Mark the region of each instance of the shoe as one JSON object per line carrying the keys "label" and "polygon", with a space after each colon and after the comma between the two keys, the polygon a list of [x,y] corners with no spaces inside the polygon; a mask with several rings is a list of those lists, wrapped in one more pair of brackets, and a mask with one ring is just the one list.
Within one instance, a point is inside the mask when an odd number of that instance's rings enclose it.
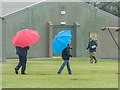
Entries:
{"label": "shoe", "polygon": [[57,73],[59,75],[63,75],[61,73]]}
{"label": "shoe", "polygon": [[97,60],[95,60],[95,63],[97,63]]}
{"label": "shoe", "polygon": [[90,63],[93,63],[93,60],[90,60]]}
{"label": "shoe", "polygon": [[72,73],[68,74],[71,75],[72,75]]}
{"label": "shoe", "polygon": [[18,74],[18,71],[15,67],[15,73]]}
{"label": "shoe", "polygon": [[21,73],[21,75],[29,75],[26,73]]}
{"label": "shoe", "polygon": [[92,63],[94,62],[89,62]]}

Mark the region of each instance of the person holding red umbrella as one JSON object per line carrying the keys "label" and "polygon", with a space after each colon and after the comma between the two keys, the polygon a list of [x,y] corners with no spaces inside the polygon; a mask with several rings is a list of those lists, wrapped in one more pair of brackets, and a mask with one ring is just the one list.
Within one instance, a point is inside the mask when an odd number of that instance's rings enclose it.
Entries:
{"label": "person holding red umbrella", "polygon": [[17,32],[17,33],[11,40],[13,44],[14,47],[15,45],[16,49],[16,53],[19,57],[19,62],[17,66],[15,68],[15,73],[18,74],[18,71],[21,66],[22,66],[21,73],[23,75],[28,75],[25,73],[27,58],[27,51],[29,50],[29,46],[32,45],[33,45],[38,41],[36,40],[40,39],[40,37],[37,31],[26,29],[22,30],[21,30]]}
{"label": "person holding red umbrella", "polygon": [[16,45],[16,53],[19,57],[19,62],[17,66],[15,68],[15,73],[18,74],[18,71],[21,66],[22,66],[21,73],[21,74],[26,75],[27,75],[25,72],[27,60],[27,50],[29,50],[29,46],[23,48],[21,47],[17,47]]}

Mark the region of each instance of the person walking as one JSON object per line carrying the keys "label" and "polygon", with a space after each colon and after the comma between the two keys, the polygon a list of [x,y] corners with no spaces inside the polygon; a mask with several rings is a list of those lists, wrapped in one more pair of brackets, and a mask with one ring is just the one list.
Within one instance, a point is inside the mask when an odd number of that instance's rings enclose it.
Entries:
{"label": "person walking", "polygon": [[95,63],[97,63],[96,54],[96,47],[98,46],[97,42],[90,37],[89,40],[88,46],[86,50],[87,52],[89,48],[90,63],[93,63],[93,58],[95,61]]}
{"label": "person walking", "polygon": [[71,42],[71,40],[70,40],[68,45],[62,52],[62,58],[64,61],[57,73],[59,75],[60,75],[66,64],[67,66],[68,74],[71,75],[72,73],[70,67],[70,63],[69,62],[70,56],[72,59],[72,55],[70,53],[70,49],[73,49],[69,46]]}
{"label": "person walking", "polygon": [[27,75],[25,72],[26,68],[27,58],[27,50],[29,50],[29,46],[23,48],[21,47],[16,46],[16,53],[19,57],[19,62],[17,66],[15,68],[15,73],[18,74],[18,71],[22,65],[21,74],[23,75]]}

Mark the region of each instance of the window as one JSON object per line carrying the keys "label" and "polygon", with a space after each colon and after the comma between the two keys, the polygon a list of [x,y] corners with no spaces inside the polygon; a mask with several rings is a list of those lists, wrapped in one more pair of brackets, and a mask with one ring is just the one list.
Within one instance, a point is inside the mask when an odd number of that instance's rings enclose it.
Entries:
{"label": "window", "polygon": [[92,39],[97,41],[98,37],[97,32],[93,31],[92,31],[90,32],[89,33],[89,37],[93,38]]}

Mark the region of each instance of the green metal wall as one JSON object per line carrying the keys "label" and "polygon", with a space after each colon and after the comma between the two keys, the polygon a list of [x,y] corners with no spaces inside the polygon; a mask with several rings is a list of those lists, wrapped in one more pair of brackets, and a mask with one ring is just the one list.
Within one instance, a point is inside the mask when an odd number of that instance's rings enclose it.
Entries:
{"label": "green metal wall", "polygon": [[[100,10],[95,9],[83,3],[73,2],[68,2],[64,3],[60,2],[45,2],[21,11],[9,16],[7,16],[5,17],[5,21],[3,27],[3,38],[6,38],[2,41],[7,44],[5,45],[6,57],[9,58],[17,57],[15,54],[15,49],[12,45],[11,39],[16,33],[18,31],[22,28],[21,27],[25,26],[29,29],[31,29],[35,30],[39,32],[41,38],[40,39],[35,45],[31,46],[29,52],[28,57],[37,57],[35,58],[44,57],[48,57],[49,55],[49,37],[48,22],[52,22],[54,26],[55,25],[60,25],[60,22],[66,22],[66,25],[74,25],[75,22],[78,22],[80,25],[76,33],[77,37],[76,40],[76,52],[75,52],[77,57],[88,57],[88,53],[86,52],[85,51],[86,48],[88,43],[89,33],[91,31],[97,31],[98,33],[98,43],[99,45],[97,49],[97,56],[100,58],[118,58],[118,52],[117,47],[113,41],[110,35],[107,31],[102,32],[100,29],[103,27],[107,26],[108,27],[118,26],[118,23],[117,18],[108,14],[102,14],[100,11]],[[118,34],[115,32],[113,32],[115,39],[118,39]],[[67,11],[65,15],[61,15],[60,13],[63,10]],[[30,25],[34,26],[32,27],[28,26]],[[26,26],[25,24],[22,24],[26,22]]]}
{"label": "green metal wall", "polygon": [[0,61],[2,61],[2,19],[0,19]]}

